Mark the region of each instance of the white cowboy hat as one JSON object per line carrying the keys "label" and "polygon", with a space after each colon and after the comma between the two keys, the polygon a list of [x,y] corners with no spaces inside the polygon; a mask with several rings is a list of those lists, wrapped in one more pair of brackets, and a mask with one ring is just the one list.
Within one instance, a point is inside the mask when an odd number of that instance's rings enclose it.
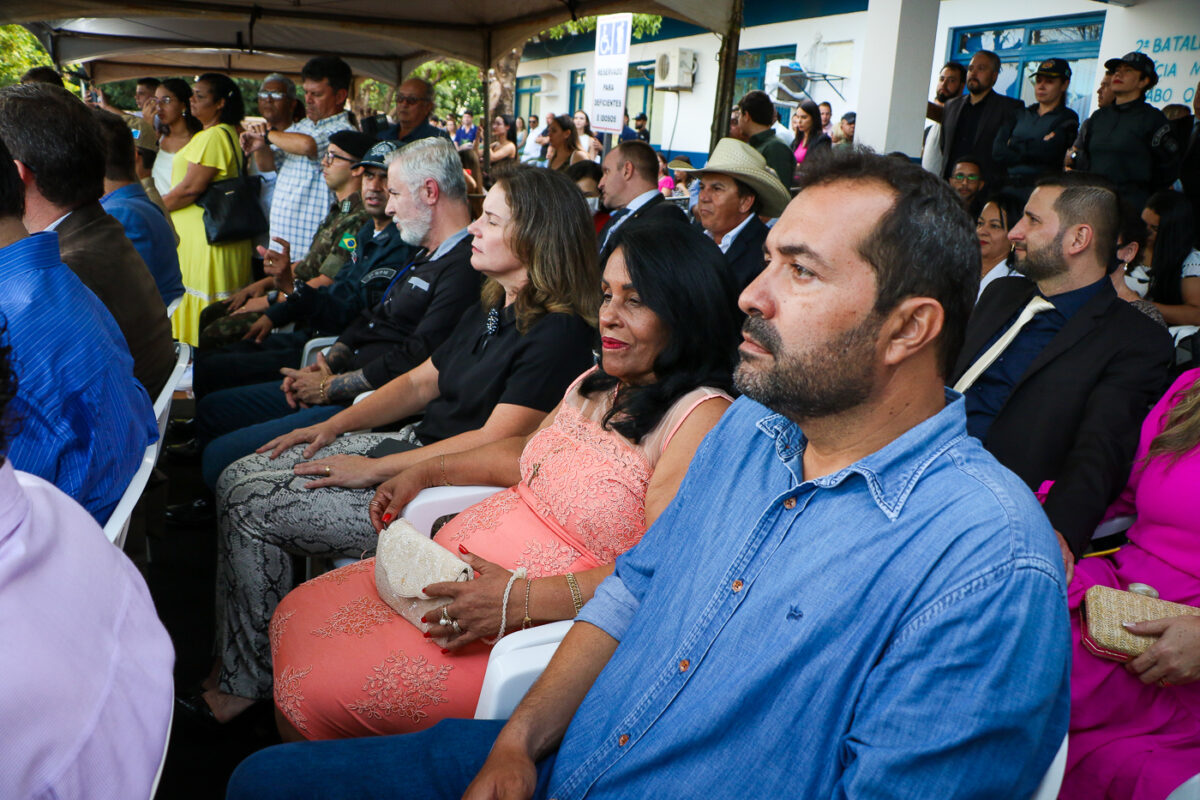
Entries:
{"label": "white cowboy hat", "polygon": [[790,194],[759,152],[743,141],[732,138],[722,138],[717,144],[704,167],[698,169],[685,161],[673,160],[668,165],[669,169],[681,172],[694,173],[710,172],[730,175],[749,186],[756,194],[761,204],[761,214],[770,217],[778,217],[791,200]]}

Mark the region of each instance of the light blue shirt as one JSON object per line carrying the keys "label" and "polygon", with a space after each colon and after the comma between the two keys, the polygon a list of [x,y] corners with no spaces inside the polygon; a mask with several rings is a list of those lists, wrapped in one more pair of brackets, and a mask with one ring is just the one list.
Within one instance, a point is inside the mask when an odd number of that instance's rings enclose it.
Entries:
{"label": "light blue shirt", "polygon": [[8,327],[3,342],[11,346],[11,362],[18,392],[7,408],[5,417],[8,457],[17,469],[43,477],[85,507],[101,525],[105,523],[141,462],[145,448],[159,436],[148,392],[133,376],[133,361],[119,327],[105,306],[60,259],[57,232],[36,233],[0,249],[0,324]]}
{"label": "light blue shirt", "polygon": [[738,400],[702,444],[674,500],[638,545],[624,554],[578,618],[607,632],[621,642],[576,713],[556,757],[549,797],[621,797],[986,798],[1031,796],[1068,729],[1070,635],[1062,560],[1053,531],[1030,491],[966,433],[962,396],[949,391],[946,408],[874,453],[833,474],[806,482],[801,471],[806,438],[794,423],[745,397]]}

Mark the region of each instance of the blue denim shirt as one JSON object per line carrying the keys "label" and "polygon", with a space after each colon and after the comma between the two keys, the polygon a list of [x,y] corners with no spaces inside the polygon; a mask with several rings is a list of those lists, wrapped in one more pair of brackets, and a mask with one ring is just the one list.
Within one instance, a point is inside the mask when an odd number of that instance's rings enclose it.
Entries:
{"label": "blue denim shirt", "polygon": [[962,397],[950,391],[946,408],[881,449],[839,472],[806,482],[801,470],[806,439],[795,424],[744,396],[733,405],[699,449],[676,497],[638,546],[627,552],[578,617],[619,639],[618,647],[573,718],[555,760],[550,798],[663,796],[852,798],[1029,797],[1067,732],[1070,639],[1062,561],[1052,529],[1029,490],[966,433]]}

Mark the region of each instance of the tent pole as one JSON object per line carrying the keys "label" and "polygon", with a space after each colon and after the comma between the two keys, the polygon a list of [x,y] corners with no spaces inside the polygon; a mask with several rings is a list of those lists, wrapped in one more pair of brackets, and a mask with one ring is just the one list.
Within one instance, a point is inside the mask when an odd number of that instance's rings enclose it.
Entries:
{"label": "tent pole", "polygon": [[720,139],[728,136],[729,114],[737,99],[734,95],[738,51],[743,20],[743,0],[733,0],[730,10],[729,25],[723,36],[719,56],[719,69],[710,140],[710,154]]}

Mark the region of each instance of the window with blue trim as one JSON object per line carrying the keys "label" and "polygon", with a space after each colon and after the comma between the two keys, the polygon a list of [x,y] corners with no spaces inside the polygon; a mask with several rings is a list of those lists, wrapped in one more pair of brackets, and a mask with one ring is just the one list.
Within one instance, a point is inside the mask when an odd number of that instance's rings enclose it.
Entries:
{"label": "window with blue trim", "polygon": [[527,118],[532,114],[540,114],[540,101],[539,94],[541,90],[541,76],[536,76],[517,78],[517,83],[515,95],[515,103],[516,115]]}
{"label": "window with blue trim", "polygon": [[655,71],[655,62],[650,60],[645,62],[631,63],[628,68],[627,77],[626,109],[632,120],[638,113],[643,112],[652,117],[653,93],[653,87]]}
{"label": "window with blue trim", "polygon": [[980,50],[992,50],[1001,58],[1001,72],[994,89],[999,93],[1020,99],[1027,104],[1035,102],[1032,79],[1040,63],[1049,58],[1062,58],[1068,62],[1073,72],[1066,102],[1082,119],[1086,118],[1097,83],[1099,64],[1099,50],[1104,24],[1104,14],[1100,13],[967,27],[951,29],[948,59],[966,65],[974,53]]}
{"label": "window with blue trim", "polygon": [[590,118],[590,109],[584,108],[585,83],[586,69],[578,69],[570,71],[570,109],[569,113],[573,116],[576,111],[581,109],[588,113]]}
{"label": "window with blue trim", "polygon": [[[764,89],[766,69],[768,61],[781,59],[794,60],[796,56],[796,46],[789,46],[739,51],[737,58],[737,65],[735,77],[734,100],[736,104],[747,92]],[[791,111],[789,107],[776,105],[784,126],[788,124]]]}

